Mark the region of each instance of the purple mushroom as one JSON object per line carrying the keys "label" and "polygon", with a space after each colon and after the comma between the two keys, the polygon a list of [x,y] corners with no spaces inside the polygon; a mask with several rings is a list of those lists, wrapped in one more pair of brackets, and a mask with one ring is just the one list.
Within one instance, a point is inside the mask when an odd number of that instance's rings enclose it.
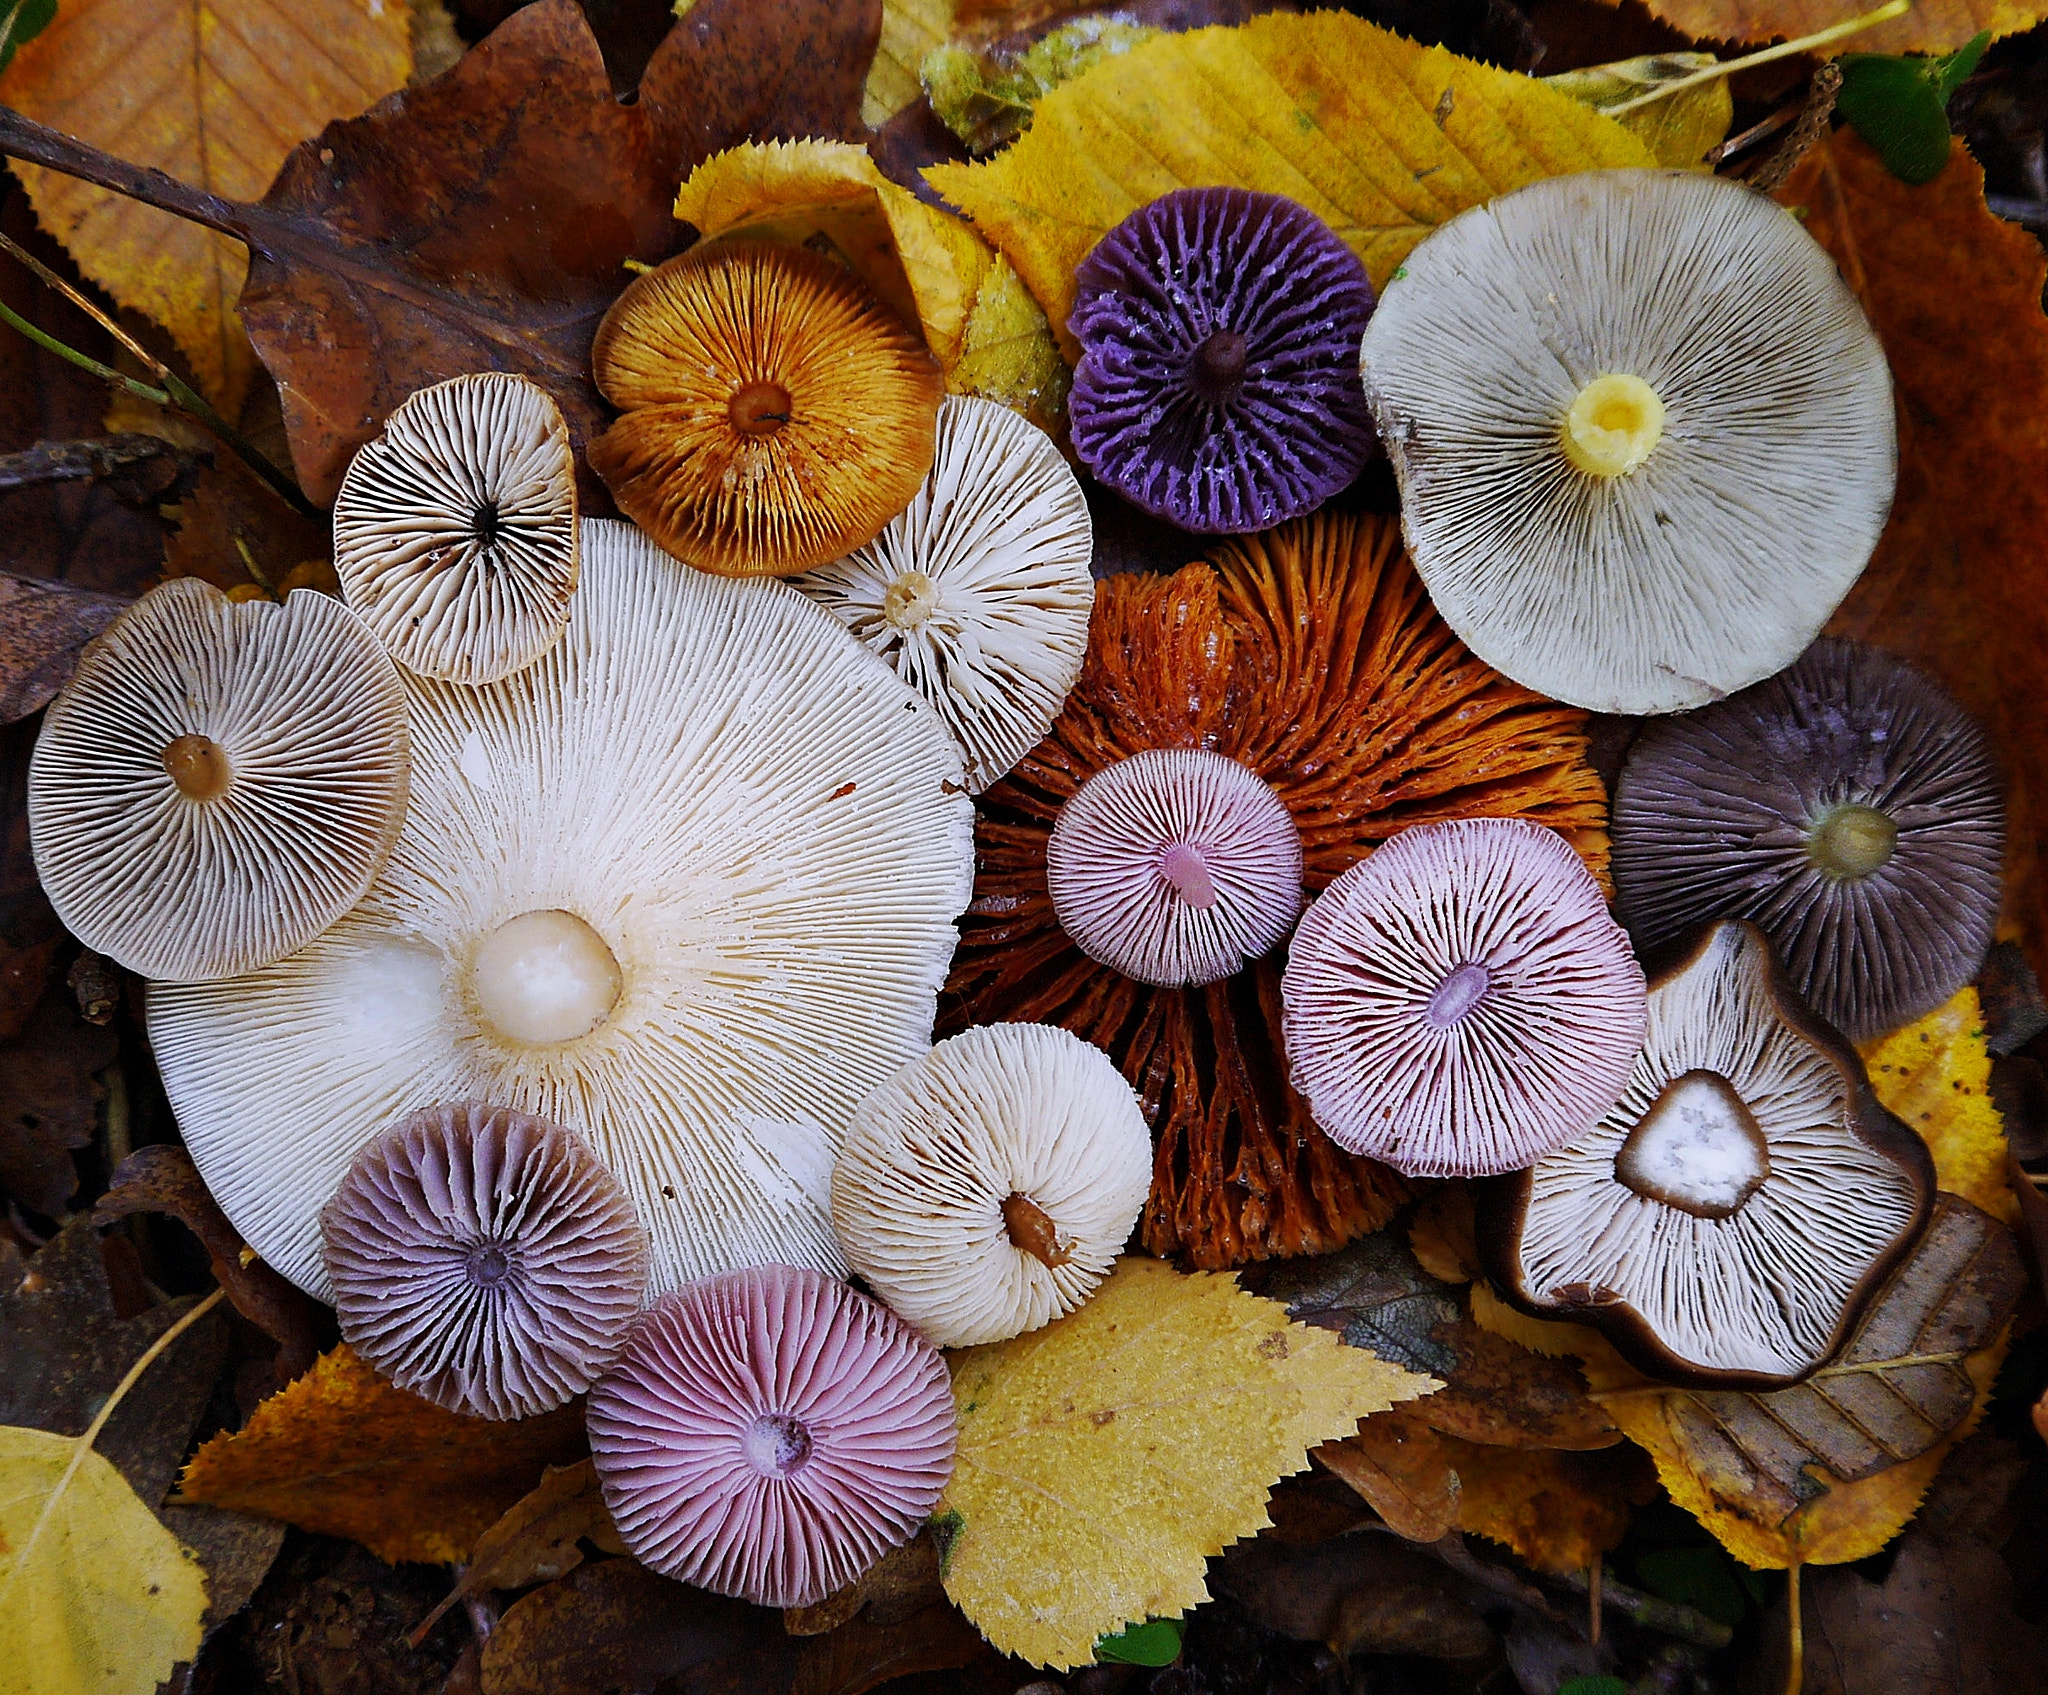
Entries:
{"label": "purple mushroom", "polygon": [[364,1148],[321,1216],[324,1254],[343,1336],[362,1358],[397,1385],[454,1412],[495,1419],[517,1419],[558,1407],[587,1388],[617,1355],[647,1285],[647,1242],[629,1197],[575,1132],[524,1113],[465,1102],[417,1111]]}
{"label": "purple mushroom", "polygon": [[1645,976],[1579,855],[1556,832],[1519,820],[1474,818],[1403,830],[1332,883],[1300,920],[1283,977],[1283,1026],[1292,1086],[1307,1099],[1316,1122],[1343,1148],[1383,1160],[1410,1176],[1478,1176],[1525,1167],[1584,1133],[1620,1096],[1645,1037]]}
{"label": "purple mushroom", "polygon": [[660,1572],[718,1593],[769,1606],[810,1606],[845,1587],[890,1547],[907,1539],[931,1512],[950,1474],[956,1439],[954,1407],[946,1366],[935,1349],[888,1309],[815,1270],[766,1265],[702,1280],[662,1299],[636,1321],[620,1361],[590,1395],[587,1426],[608,1509],[634,1557]]}
{"label": "purple mushroom", "polygon": [[1083,348],[1069,402],[1072,444],[1093,475],[1144,510],[1199,534],[1261,530],[1314,509],[1354,479],[1376,442],[1359,372],[1359,347],[1376,298],[1363,264],[1315,213],[1282,196],[1230,187],[1169,192],[1131,214],[1097,244],[1077,270],[1078,299],[1067,325]]}
{"label": "purple mushroom", "polygon": [[1192,987],[1228,977],[1281,942],[1301,909],[1303,852],[1297,826],[1274,790],[1240,762],[1204,748],[1143,751],[1103,768],[1062,805],[1046,848],[1047,885],[1058,922],[1083,953],[1142,983]]}

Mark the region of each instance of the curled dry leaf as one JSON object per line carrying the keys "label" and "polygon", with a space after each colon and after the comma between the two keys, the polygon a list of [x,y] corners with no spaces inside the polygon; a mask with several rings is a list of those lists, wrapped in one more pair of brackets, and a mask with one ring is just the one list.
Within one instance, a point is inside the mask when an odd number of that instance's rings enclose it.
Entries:
{"label": "curled dry leaf", "polygon": [[122,598],[75,588],[68,584],[0,573],[0,722],[12,722],[34,712],[54,697],[71,675],[83,647],[103,632],[130,603]]}

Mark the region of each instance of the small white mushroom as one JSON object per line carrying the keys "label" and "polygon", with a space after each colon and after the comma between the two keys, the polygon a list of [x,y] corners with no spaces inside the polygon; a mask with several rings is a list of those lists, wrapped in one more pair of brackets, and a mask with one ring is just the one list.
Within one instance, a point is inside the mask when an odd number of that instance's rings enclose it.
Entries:
{"label": "small white mushroom", "polygon": [[975,1028],[944,1041],[869,1094],[856,1111],[832,1179],[832,1217],[850,1264],[894,1310],[942,1348],[998,1341],[1038,1327],[1079,1305],[1112,1267],[1142,1207],[1151,1182],[1151,1140],[1142,1109],[1130,1086],[1103,1052],[1057,1026],[1002,1024]]}
{"label": "small white mushroom", "polygon": [[793,581],[891,664],[905,681],[931,702],[964,748],[969,789],[977,793],[1005,775],[1049,730],[1082,668],[1094,596],[1091,519],[1078,480],[1047,436],[1012,410],[988,400],[955,396],[940,407],[934,467],[910,505],[862,549]]}
{"label": "small white mushroom", "polygon": [[297,590],[283,603],[236,603],[197,579],[180,579],[147,594],[88,649],[68,687],[48,709],[30,766],[27,815],[38,878],[66,928],[87,946],[152,980],[190,983],[255,970],[301,948],[353,907],[376,877],[398,833],[406,805],[408,756],[404,690],[398,673],[362,622],[332,596]]}
{"label": "small white mushroom", "polygon": [[379,434],[356,454],[337,496],[334,511],[335,566],[345,597],[402,665],[420,676],[467,684],[492,683],[532,663],[562,636],[578,577],[579,541],[574,465],[567,427],[553,398],[529,379],[499,372],[461,376],[415,393],[392,413]]}

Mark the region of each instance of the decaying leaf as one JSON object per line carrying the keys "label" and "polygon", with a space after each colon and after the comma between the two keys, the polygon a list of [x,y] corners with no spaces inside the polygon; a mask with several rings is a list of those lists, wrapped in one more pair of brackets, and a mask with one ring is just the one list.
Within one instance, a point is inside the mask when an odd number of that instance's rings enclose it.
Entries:
{"label": "decaying leaf", "polygon": [[[1843,23],[1875,9],[1870,0],[1645,0],[1651,13],[1696,40],[1748,43],[1797,38]],[[1982,30],[1998,37],[2024,31],[2048,16],[2048,7],[2035,0],[1917,0],[1904,15],[1857,34],[1850,43],[1856,50],[1891,54],[1947,52],[1962,46]]]}
{"label": "decaying leaf", "polygon": [[1074,268],[1100,237],[1136,207],[1174,188],[1226,184],[1288,194],[1324,218],[1361,256],[1379,287],[1429,229],[1468,207],[1540,177],[1577,169],[1650,164],[1648,149],[1622,127],[1543,84],[1426,48],[1342,12],[1266,16],[1241,26],[1162,36],[1105,62],[1041,100],[1028,133],[997,158],[975,165],[938,164],[926,175],[1014,264],[1061,334],[1075,297]]}
{"label": "decaying leaf", "polygon": [[418,1560],[450,1563],[464,1559],[485,1531],[537,1483],[546,1465],[574,1463],[584,1445],[580,1404],[518,1422],[495,1422],[449,1413],[384,1382],[344,1345],[323,1356],[313,1369],[258,1407],[242,1431],[217,1435],[198,1450],[181,1479],[182,1499],[255,1513],[358,1541],[387,1562]]}
{"label": "decaying leaf", "polygon": [[1077,77],[1109,55],[1122,53],[1159,32],[1155,29],[1131,22],[1112,14],[1087,16],[1055,30],[1018,55],[1001,57],[953,44],[928,54],[920,72],[931,107],[976,158],[984,157],[1010,142],[1030,124],[1035,106],[1050,90]]}
{"label": "decaying leaf", "polygon": [[1656,1494],[1650,1467],[1636,1449],[1620,1444],[1594,1453],[1507,1448],[1443,1438],[1445,1462],[1458,1481],[1457,1529],[1506,1545],[1531,1566],[1551,1572],[1583,1571],[1595,1558],[1619,1545],[1627,1531],[1633,1507]]}
{"label": "decaying leaf", "polygon": [[[1614,120],[1640,138],[1659,164],[1682,169],[1709,169],[1704,155],[1726,139],[1734,110],[1727,77],[1718,77],[1617,115]],[[1717,63],[1713,54],[1676,52],[1581,68],[1541,78],[1545,84],[1603,113]]]}
{"label": "decaying leaf", "polygon": [[938,1547],[929,1527],[910,1541],[892,1549],[845,1589],[814,1606],[784,1609],[784,1629],[792,1636],[823,1635],[861,1616],[878,1625],[897,1624],[932,1605],[944,1603]]}
{"label": "decaying leaf", "polygon": [[1410,1405],[1367,1416],[1354,1435],[1313,1449],[1312,1458],[1350,1486],[1399,1535],[1413,1541],[1431,1542],[1458,1529],[1461,1483],[1448,1458],[1445,1438],[1423,1421]]}
{"label": "decaying leaf", "polygon": [[789,1695],[862,1695],[900,1678],[965,1667],[986,1656],[992,1663],[995,1657],[979,1632],[952,1607],[942,1604],[889,1624],[863,1617],[803,1643]]}
{"label": "decaying leaf", "polygon": [[919,70],[927,53],[945,43],[952,32],[954,0],[885,0],[878,47],[867,74],[862,101],[862,118],[870,128],[879,129],[887,120],[923,96]]}
{"label": "decaying leaf", "polygon": [[1330,1332],[1290,1324],[1283,1307],[1243,1293],[1227,1275],[1181,1273],[1158,1261],[1127,1257],[1085,1306],[1035,1333],[951,1356],[961,1435],[955,1473],[939,1506],[947,1594],[998,1649],[1059,1669],[1090,1662],[1095,1640],[1148,1617],[1175,1617],[1205,1599],[1204,1560],[1266,1524],[1267,1489],[1277,1477],[1302,1469],[1310,1445],[1350,1431],[1360,1417],[1433,1390],[1435,1381],[1340,1344]]}
{"label": "decaying leaf", "polygon": [[0,573],[0,722],[10,722],[28,715],[47,703],[68,680],[85,645],[102,633],[129,603],[120,598],[77,589],[67,584]]}
{"label": "decaying leaf", "polygon": [[[349,0],[100,0],[64,5],[50,28],[21,51],[0,82],[0,98],[31,117],[213,194],[240,200],[260,196],[294,144],[403,86],[411,67],[408,8]],[[234,310],[248,262],[234,239],[71,178],[29,168],[21,172],[40,219],[96,283],[169,329],[205,390],[232,410],[255,367]]]}
{"label": "decaying leaf", "polygon": [[1287,1546],[1263,1538],[1231,1548],[1221,1565],[1217,1587],[1266,1627],[1296,1640],[1323,1643],[1342,1659],[1356,1653],[1394,1653],[1455,1660],[1473,1658],[1495,1648],[1494,1636],[1474,1605],[1474,1591],[1460,1577],[1422,1551],[1386,1535],[1361,1534],[1319,1546]]}
{"label": "decaying leaf", "polygon": [[1865,1044],[1861,1052],[1874,1087],[1887,1109],[1915,1128],[1933,1153],[1941,1188],[1964,1199],[2007,1226],[2018,1224],[2018,1206],[2008,1175],[2006,1138],[1990,1092],[1991,1066],[1978,990],[1968,985],[1942,1006],[1910,1026]]}
{"label": "decaying leaf", "polygon": [[61,1217],[78,1184],[72,1151],[89,1145],[107,1089],[101,1075],[116,1062],[120,1043],[112,1031],[85,1022],[68,992],[58,985],[45,994],[16,1036],[0,1043],[0,1189],[24,1207],[50,1217]]}

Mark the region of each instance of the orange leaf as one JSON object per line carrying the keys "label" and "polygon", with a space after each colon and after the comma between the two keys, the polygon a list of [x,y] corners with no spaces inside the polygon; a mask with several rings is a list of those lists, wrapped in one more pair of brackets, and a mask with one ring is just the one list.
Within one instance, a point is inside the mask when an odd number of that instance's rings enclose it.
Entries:
{"label": "orange leaf", "polygon": [[[1801,37],[1850,20],[1875,9],[1881,0],[1646,0],[1650,12],[1696,40],[1749,43]],[[2024,31],[2048,15],[2048,7],[2037,0],[1917,0],[1909,13],[1845,40],[1836,50],[1893,54],[1946,52],[1959,47],[1984,30],[1996,37]]]}

